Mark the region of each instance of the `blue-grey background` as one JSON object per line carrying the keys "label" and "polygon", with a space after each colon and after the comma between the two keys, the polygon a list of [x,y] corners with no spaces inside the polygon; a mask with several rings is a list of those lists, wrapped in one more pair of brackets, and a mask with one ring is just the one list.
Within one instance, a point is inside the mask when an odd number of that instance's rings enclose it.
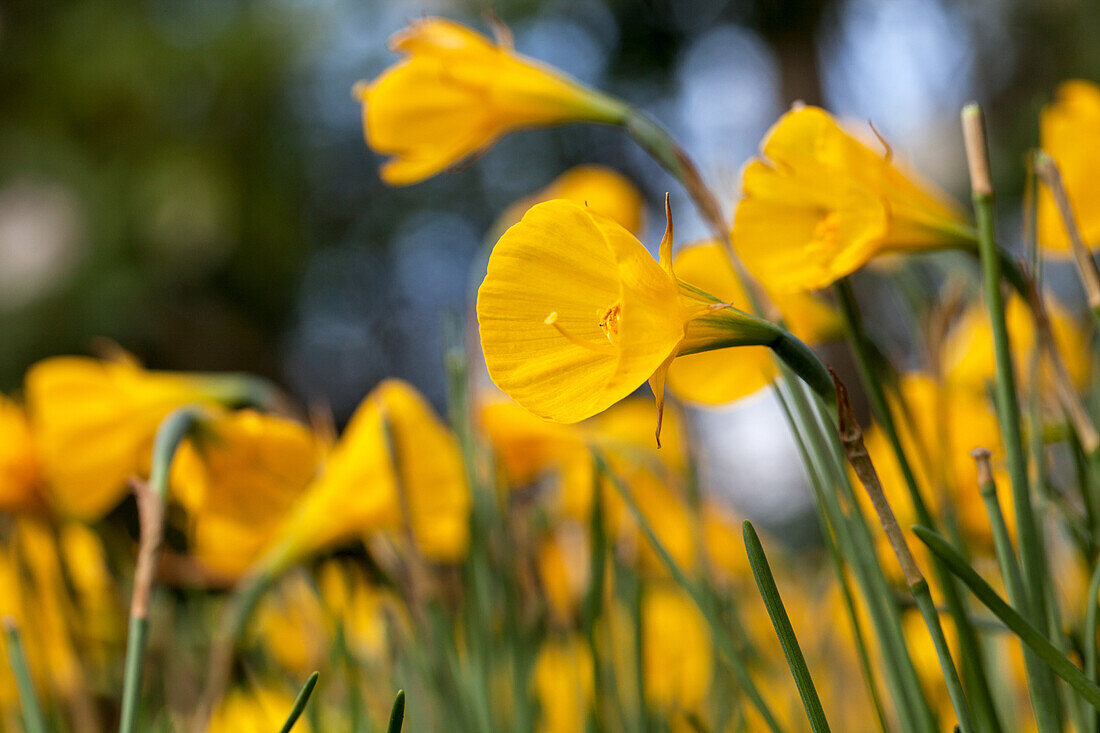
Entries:
{"label": "blue-grey background", "polygon": [[1037,141],[1037,112],[1060,80],[1070,77],[1100,78],[1100,5],[1086,2],[898,0],[503,0],[479,2],[336,0],[7,0],[0,12],[0,386],[15,391],[28,364],[49,354],[89,352],[100,337],[114,340],[156,368],[249,370],[272,377],[301,400],[329,405],[339,421],[386,375],[407,378],[438,404],[443,400],[439,313],[464,306],[486,232],[499,212],[576,163],[601,162],[629,174],[648,195],[651,246],[663,219],[656,207],[664,191],[673,191],[679,241],[705,234],[681,190],[625,137],[614,129],[581,126],[513,134],[465,168],[407,188],[387,188],[377,177],[378,158],[364,145],[352,84],[373,77],[396,59],[386,48],[386,38],[416,16],[439,13],[486,29],[482,14],[490,9],[513,28],[517,49],[642,106],[667,126],[696,159],[728,207],[737,196],[738,171],[777,116],[794,100],[823,104],[842,117],[873,121],[899,156],[957,196],[966,185],[957,120],[958,108],[972,97],[988,105],[1002,210],[1012,212],[1023,182],[1023,152]]}

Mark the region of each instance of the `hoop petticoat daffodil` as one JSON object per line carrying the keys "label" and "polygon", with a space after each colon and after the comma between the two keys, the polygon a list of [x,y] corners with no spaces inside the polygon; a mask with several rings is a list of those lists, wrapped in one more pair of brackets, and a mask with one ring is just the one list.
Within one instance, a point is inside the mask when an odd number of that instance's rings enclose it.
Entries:
{"label": "hoop petticoat daffodil", "polygon": [[748,269],[769,291],[786,292],[820,289],[857,270],[878,254],[953,246],[975,238],[957,211],[940,195],[924,183],[919,185],[892,163],[889,148],[884,154],[876,153],[848,133],[823,109],[801,105],[784,114],[768,133],[762,145],[762,158],[751,161],[743,172],[743,197],[736,209],[733,228],[733,244]]}
{"label": "hoop petticoat daffodil", "polygon": [[620,123],[626,115],[624,106],[456,22],[439,18],[427,18],[414,22],[390,38],[390,50],[408,57],[385,71],[372,82],[359,82],[353,93],[362,101],[364,131],[368,145],[379,153],[394,157],[381,168],[382,180],[392,185],[406,185],[420,181],[453,166],[512,130],[578,121]]}
{"label": "hoop petticoat daffodil", "polygon": [[660,246],[660,263],[622,226],[570,201],[556,200],[536,205],[501,237],[490,256],[486,276],[478,292],[477,311],[482,346],[490,376],[499,388],[524,407],[543,418],[566,423],[577,422],[605,410],[648,381],[658,406],[657,434],[659,438],[666,374],[675,356],[734,346],[769,345],[823,396],[831,393],[822,380],[824,369],[810,349],[775,324],[740,311],[676,277],[672,267],[672,223],[666,197],[667,227]]}

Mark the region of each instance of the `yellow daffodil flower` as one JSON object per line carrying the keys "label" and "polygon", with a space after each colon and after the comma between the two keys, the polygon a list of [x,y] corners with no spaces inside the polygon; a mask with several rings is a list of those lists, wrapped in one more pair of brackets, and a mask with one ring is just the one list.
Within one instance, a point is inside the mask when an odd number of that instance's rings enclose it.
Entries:
{"label": "yellow daffodil flower", "polygon": [[[1084,243],[1093,248],[1100,246],[1100,184],[1096,179],[1096,172],[1100,167],[1100,151],[1095,142],[1100,134],[1100,86],[1085,80],[1070,80],[1059,85],[1053,102],[1043,109],[1040,119],[1040,144],[1042,149],[1053,157],[1058,167]],[[1038,235],[1041,243],[1046,249],[1069,256],[1072,249],[1058,209],[1050,192],[1042,186],[1038,200]]]}
{"label": "yellow daffodil flower", "polygon": [[[281,728],[293,708],[294,696],[272,685],[261,685],[246,691],[242,689],[234,689],[228,692],[214,712],[207,730],[211,733],[268,733]],[[301,726],[301,732],[307,733],[311,728],[306,715],[297,721],[295,728],[296,732]]]}
{"label": "yellow daffodil flower", "polygon": [[968,236],[964,223],[954,208],[937,192],[902,171],[885,155],[876,153],[843,130],[823,109],[809,106],[797,106],[782,116],[767,134],[762,145],[762,158],[749,163],[743,173],[743,197],[735,212],[732,236],[735,248],[751,273],[771,291],[790,292],[822,288],[857,270],[878,254],[948,246]]}
{"label": "yellow daffodil flower", "polygon": [[697,710],[706,699],[713,673],[714,652],[705,619],[690,598],[679,588],[669,585],[660,585],[649,588],[643,596],[642,605],[644,689],[647,698],[654,707],[667,711]]}
{"label": "yellow daffodil flower", "polygon": [[[668,386],[677,397],[692,402],[713,405],[729,403],[758,391],[773,380],[778,371],[773,356],[766,347],[750,346],[734,350],[709,351],[684,356],[673,361],[668,373]],[[674,260],[674,269],[678,277],[742,310],[751,311],[752,304],[722,245],[714,240],[685,247],[678,251]],[[800,291],[773,298],[790,330],[798,338],[811,345],[834,337],[840,332],[841,322],[837,313],[808,292]]]}
{"label": "yellow daffodil flower", "polygon": [[[949,332],[943,348],[943,367],[947,382],[986,394],[996,375],[992,332],[987,309],[982,303],[976,303],[965,311],[958,323]],[[1069,313],[1056,302],[1048,299],[1046,306],[1056,346],[1064,361],[1074,386],[1084,388],[1088,381],[1091,361],[1087,334]],[[1021,387],[1027,387],[1029,370],[1036,339],[1033,316],[1026,303],[1020,297],[1012,297],[1006,305],[1005,314],[1013,356]],[[1044,388],[1050,386],[1050,374],[1044,358],[1040,374]]]}
{"label": "yellow daffodil flower", "polygon": [[731,346],[776,344],[786,334],[771,323],[751,317],[677,278],[673,273],[671,215],[660,248],[661,264],[653,259],[642,244],[620,225],[570,201],[556,200],[536,205],[500,238],[489,260],[487,274],[478,292],[477,313],[483,350],[490,377],[511,398],[538,416],[558,422],[573,423],[598,414],[648,382],[657,401],[659,437],[666,373],[675,356]]}
{"label": "yellow daffodil flower", "polygon": [[311,430],[295,421],[250,410],[215,415],[180,447],[172,463],[170,481],[176,497],[191,515],[190,530],[193,554],[205,568],[226,579],[238,579],[248,570],[269,543],[320,468],[323,457],[323,446]]}
{"label": "yellow daffodil flower", "polygon": [[428,559],[439,562],[455,562],[465,556],[469,541],[468,518],[471,500],[457,440],[413,387],[399,380],[386,380],[373,390],[356,411],[328,457],[323,472],[311,485],[278,532],[281,541],[269,554],[268,562],[281,565],[348,540],[380,531],[410,535],[418,551]]}
{"label": "yellow daffodil flower", "polygon": [[583,638],[578,635],[560,640],[551,640],[544,643],[536,658],[532,678],[535,695],[540,704],[542,716],[538,729],[546,733],[573,733],[584,730],[587,713],[594,701],[595,694],[592,652]]}
{"label": "yellow daffodil flower", "polygon": [[147,475],[154,436],[162,420],[176,408],[192,403],[215,403],[227,398],[235,378],[146,371],[128,357],[110,361],[78,357],[54,357],[33,365],[25,377],[25,392],[32,429],[42,462],[51,506],[62,515],[89,521],[102,517],[128,493],[127,478]]}
{"label": "yellow daffodil flower", "polygon": [[533,195],[511,205],[498,220],[496,231],[500,232],[520,220],[525,212],[537,203],[558,199],[568,200],[587,207],[592,211],[615,221],[635,235],[640,235],[644,220],[645,203],[641,193],[628,178],[616,171],[599,165],[580,165],[566,171],[544,188]]}
{"label": "yellow daffodil flower", "polygon": [[580,121],[615,123],[623,120],[624,110],[620,104],[460,24],[442,18],[427,18],[414,22],[390,38],[390,49],[406,57],[370,83],[361,82],[354,91],[363,104],[363,122],[366,140],[375,151],[393,158],[381,168],[382,179],[393,186],[418,182],[452,166],[515,130]]}
{"label": "yellow daffodil flower", "polygon": [[43,485],[42,468],[23,406],[0,394],[0,512],[20,512],[40,509],[43,505]]}

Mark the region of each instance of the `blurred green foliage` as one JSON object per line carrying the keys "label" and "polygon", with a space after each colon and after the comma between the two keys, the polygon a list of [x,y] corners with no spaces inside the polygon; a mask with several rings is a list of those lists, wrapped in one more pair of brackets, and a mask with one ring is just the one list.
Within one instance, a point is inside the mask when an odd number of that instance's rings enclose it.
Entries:
{"label": "blurred green foliage", "polygon": [[302,148],[292,134],[286,92],[302,19],[280,4],[250,2],[144,2],[133,0],[82,0],[78,2],[8,2],[0,12],[0,188],[22,183],[61,191],[75,225],[69,246],[57,256],[79,259],[69,281],[25,307],[0,310],[0,385],[13,388],[27,362],[50,353],[88,350],[90,334],[108,335],[152,360],[180,367],[274,369],[269,335],[284,316],[304,253]]}

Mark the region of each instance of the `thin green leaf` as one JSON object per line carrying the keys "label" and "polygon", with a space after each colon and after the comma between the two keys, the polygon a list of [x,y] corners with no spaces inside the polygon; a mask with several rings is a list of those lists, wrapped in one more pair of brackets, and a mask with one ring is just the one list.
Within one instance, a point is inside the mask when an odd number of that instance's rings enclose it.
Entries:
{"label": "thin green leaf", "polygon": [[1057,675],[1065,681],[1096,709],[1100,710],[1100,688],[1086,677],[1084,673],[1047,640],[1045,636],[1006,603],[942,536],[925,527],[915,526],[912,531],[962,581],[979,600],[1019,637],[1026,646]]}
{"label": "thin green leaf", "polygon": [[399,690],[396,695],[392,708],[387,729],[388,733],[400,733],[403,725],[405,705],[405,694],[404,690]]}
{"label": "thin green leaf", "polygon": [[307,680],[301,689],[287,718],[279,733],[289,733],[303,712],[316,685],[319,677],[319,671],[314,671]]}
{"label": "thin green leaf", "polygon": [[826,733],[830,730],[815,687],[796,636],[784,606],[758,535],[750,522],[746,520],[743,524],[743,533],[746,549],[755,580],[776,632],[798,689],[812,730],[816,733]]}

